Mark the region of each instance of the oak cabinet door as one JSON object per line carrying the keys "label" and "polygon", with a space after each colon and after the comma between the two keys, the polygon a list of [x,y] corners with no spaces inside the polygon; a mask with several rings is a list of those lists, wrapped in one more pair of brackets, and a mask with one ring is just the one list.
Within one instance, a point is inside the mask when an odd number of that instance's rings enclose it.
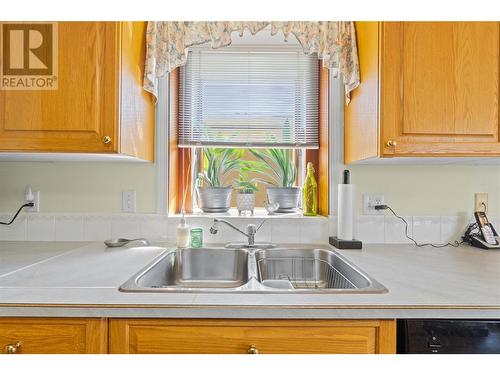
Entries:
{"label": "oak cabinet door", "polygon": [[239,320],[145,319],[111,319],[110,324],[110,353],[161,354],[244,354],[331,353],[395,353],[395,321],[359,320]]}
{"label": "oak cabinet door", "polygon": [[500,153],[499,132],[499,77],[500,31],[498,22],[385,22],[382,27],[381,60],[381,155],[416,155],[443,154],[443,156]]}
{"label": "oak cabinet door", "polygon": [[4,354],[92,354],[107,353],[107,323],[106,319],[42,318],[0,318],[0,351]]}
{"label": "oak cabinet door", "polygon": [[57,76],[57,90],[0,90],[0,151],[78,152],[118,152],[118,89],[119,63],[118,22],[57,22],[57,41],[56,56],[58,69]]}

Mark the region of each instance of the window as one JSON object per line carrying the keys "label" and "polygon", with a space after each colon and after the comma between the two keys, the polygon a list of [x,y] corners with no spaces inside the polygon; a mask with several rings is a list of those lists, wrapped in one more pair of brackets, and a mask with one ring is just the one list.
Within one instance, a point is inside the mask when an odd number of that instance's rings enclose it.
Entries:
{"label": "window", "polygon": [[[328,157],[321,156],[322,146],[328,138],[324,134],[328,127],[319,125],[327,118],[325,114],[326,108],[320,92],[325,92],[324,76],[327,70],[321,68],[316,55],[304,55],[301,47],[284,45],[277,47],[240,46],[218,49],[196,48],[190,51],[186,65],[171,74],[171,112],[169,190],[169,212],[179,212],[183,205],[188,213],[197,209],[195,194],[196,178],[205,166],[204,155],[214,149],[229,148],[241,150],[241,159],[255,162],[255,155],[249,150],[268,149],[290,149],[288,154],[298,171],[294,186],[301,186],[305,173],[306,161],[312,161],[316,167],[320,198],[320,212],[326,214],[328,209],[328,189],[321,186],[328,183]],[[256,206],[262,206],[265,199],[265,189],[261,183],[256,198]],[[238,171],[232,171],[226,177],[225,186],[230,185],[238,176]],[[259,177],[257,173],[251,173],[252,177]]]}
{"label": "window", "polygon": [[295,49],[290,51],[250,51],[200,50],[189,53],[187,64],[181,68],[180,85],[179,147],[199,146],[232,147],[281,147],[318,148],[318,91],[319,81],[318,76],[319,66],[317,57],[306,55],[300,50]]}

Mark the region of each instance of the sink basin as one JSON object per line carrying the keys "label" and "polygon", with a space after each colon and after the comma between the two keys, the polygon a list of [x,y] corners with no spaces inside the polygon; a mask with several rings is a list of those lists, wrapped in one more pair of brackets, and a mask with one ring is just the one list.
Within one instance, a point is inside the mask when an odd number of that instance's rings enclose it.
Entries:
{"label": "sink basin", "polygon": [[120,291],[127,292],[195,292],[234,293],[238,292],[253,293],[379,293],[388,291],[385,287],[350,263],[335,251],[315,248],[281,248],[260,250],[227,248],[177,249],[168,250],[140,271],[120,287]]}
{"label": "sink basin", "polygon": [[169,251],[163,254],[155,261],[122,286],[119,290],[126,291],[133,291],[157,289],[167,290],[184,289],[225,288],[235,288],[248,283],[248,256],[247,251],[243,249],[208,248],[196,249],[188,248]]}
{"label": "sink basin", "polygon": [[365,274],[334,251],[322,249],[271,249],[255,251],[255,259],[257,263],[257,277],[259,282],[267,286],[282,289],[292,289],[296,291],[308,291],[365,292],[387,292],[386,288],[382,285]]}

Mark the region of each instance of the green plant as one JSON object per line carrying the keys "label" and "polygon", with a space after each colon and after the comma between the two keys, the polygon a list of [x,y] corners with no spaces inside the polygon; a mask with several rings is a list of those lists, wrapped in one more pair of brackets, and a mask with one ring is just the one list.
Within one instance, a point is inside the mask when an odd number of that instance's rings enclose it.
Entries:
{"label": "green plant", "polygon": [[259,150],[249,149],[250,152],[265,165],[264,170],[258,168],[258,172],[270,172],[271,181],[261,181],[269,184],[281,187],[293,187],[294,185],[297,174],[297,168],[292,157],[291,150],[287,149],[275,149]]}
{"label": "green plant", "polygon": [[233,187],[241,193],[254,193],[258,190],[257,183],[262,181],[261,179],[254,177],[255,178],[250,178],[248,171],[255,171],[253,168],[246,166],[240,170],[239,178],[234,181]]}
{"label": "green plant", "polygon": [[241,167],[241,158],[244,150],[240,149],[224,148],[226,149],[208,148],[203,149],[204,156],[203,161],[203,172],[200,172],[197,177],[197,187],[205,184],[209,187],[224,187],[224,179],[228,173]]}

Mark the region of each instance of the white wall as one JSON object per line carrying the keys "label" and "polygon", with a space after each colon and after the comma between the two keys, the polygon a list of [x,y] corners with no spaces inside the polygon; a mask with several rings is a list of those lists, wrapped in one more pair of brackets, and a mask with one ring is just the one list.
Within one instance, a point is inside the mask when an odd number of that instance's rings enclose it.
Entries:
{"label": "white wall", "polygon": [[15,210],[24,202],[24,190],[26,184],[31,184],[34,190],[41,190],[41,212],[64,212],[73,213],[77,212],[112,213],[121,212],[121,190],[137,190],[137,212],[144,213],[152,213],[156,211],[155,200],[155,166],[151,164],[121,163],[98,162],[86,163],[42,162],[0,162],[0,212],[7,212]]}
{"label": "white wall", "polygon": [[[50,163],[0,162],[0,212],[14,211],[23,201],[25,185],[29,183],[37,190],[41,191],[41,212],[75,212],[117,213],[121,211],[121,190],[137,190],[137,211],[141,213],[154,213],[156,205],[155,168],[152,164],[106,163]],[[347,166],[351,170],[352,182],[356,185],[358,213],[362,211],[362,193],[384,193],[386,202],[397,211],[406,215],[451,215],[473,212],[473,193],[478,192],[489,192],[489,213],[500,216],[500,166],[452,166],[448,165],[416,166]]]}
{"label": "white wall", "polygon": [[[0,213],[15,211],[24,200],[25,184],[31,184],[35,190],[41,190],[41,211],[48,213],[121,213],[121,194],[123,190],[137,190],[137,213],[156,213],[156,185],[155,164],[147,164],[97,162],[87,163],[35,162],[0,162]],[[433,215],[438,216],[472,214],[474,192],[487,192],[489,196],[489,213],[493,216],[500,216],[500,165],[419,165],[394,166],[390,165],[359,165],[346,167],[351,170],[351,181],[356,185],[358,214],[362,213],[362,193],[381,193],[385,195],[385,202],[402,215]],[[340,103],[343,98],[340,81],[332,78],[332,90],[338,90],[335,94],[339,105],[332,104],[338,117],[333,118],[332,123],[341,123],[343,107]],[[160,110],[158,116],[162,123],[167,123],[165,110]],[[331,141],[341,153],[342,142],[337,143],[338,136]],[[338,163],[335,173],[345,167]],[[156,151],[161,153],[161,148],[157,143]],[[166,85],[160,85],[163,95]]]}
{"label": "white wall", "polygon": [[500,214],[500,166],[458,166],[442,165],[420,166],[411,165],[407,166],[364,166],[350,166],[352,183],[356,184],[358,213],[362,208],[362,193],[383,193],[385,197],[385,202],[398,212],[404,215],[451,215],[467,213],[468,216],[473,212],[474,192],[485,192],[489,194],[489,213],[496,215]]}

